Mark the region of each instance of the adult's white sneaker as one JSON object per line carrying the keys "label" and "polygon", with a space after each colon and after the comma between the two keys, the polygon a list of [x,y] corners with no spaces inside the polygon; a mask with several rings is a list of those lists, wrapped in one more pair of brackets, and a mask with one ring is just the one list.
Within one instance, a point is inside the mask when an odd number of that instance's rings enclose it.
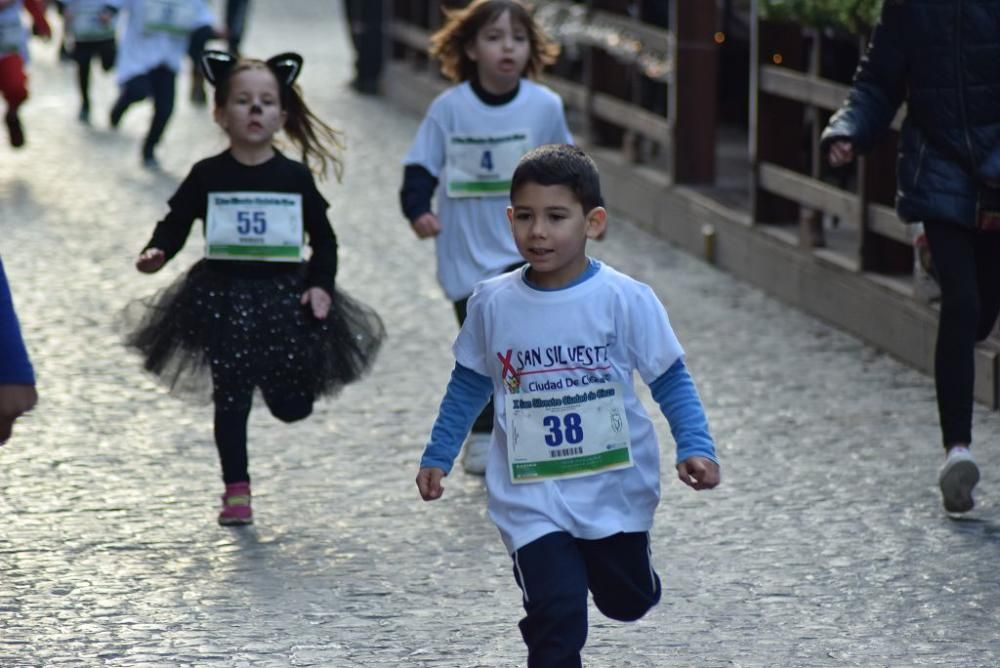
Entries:
{"label": "adult's white sneaker", "polygon": [[971,510],[974,506],[972,491],[979,480],[980,475],[979,470],[969,450],[963,447],[953,447],[948,452],[947,458],[939,473],[939,485],[942,493],[943,503],[946,511],[952,513],[963,513]]}

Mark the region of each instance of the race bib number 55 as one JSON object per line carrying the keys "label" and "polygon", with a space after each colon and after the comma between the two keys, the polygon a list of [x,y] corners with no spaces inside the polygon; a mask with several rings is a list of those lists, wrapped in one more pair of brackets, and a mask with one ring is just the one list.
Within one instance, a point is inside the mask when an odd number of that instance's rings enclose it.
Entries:
{"label": "race bib number 55", "polygon": [[226,260],[249,260],[283,262],[300,262],[303,257],[302,195],[295,193],[241,192],[209,193],[206,221],[206,258]]}

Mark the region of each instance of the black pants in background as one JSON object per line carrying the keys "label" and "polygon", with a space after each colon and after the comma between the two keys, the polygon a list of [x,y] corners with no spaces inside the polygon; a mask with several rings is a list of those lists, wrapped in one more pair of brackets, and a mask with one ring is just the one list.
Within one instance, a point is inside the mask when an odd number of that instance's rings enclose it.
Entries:
{"label": "black pants in background", "polygon": [[120,95],[111,112],[112,125],[116,126],[129,106],[148,97],[153,98],[154,112],[149,131],[143,143],[142,154],[145,159],[153,158],[154,149],[161,139],[173,111],[175,100],[175,85],[176,73],[167,66],[161,65],[146,73],[129,79],[122,87]]}
{"label": "black pants in background", "polygon": [[239,55],[241,44],[245,30],[247,18],[249,11],[249,0],[227,0],[225,11],[228,47],[230,52],[235,55]]}
{"label": "black pants in background", "polygon": [[926,221],[925,227],[929,248],[941,289],[941,305],[935,356],[935,384],[944,446],[972,443],[971,434],[974,379],[974,349],[976,342],[985,339],[993,329],[1000,311],[1000,232],[986,232],[943,221]]}
{"label": "black pants in background", "polygon": [[72,56],[78,65],[78,84],[81,96],[82,108],[89,111],[90,107],[89,87],[91,66],[91,61],[95,56],[99,58],[102,69],[106,72],[110,71],[114,66],[117,54],[116,43],[114,39],[110,39],[92,42],[77,42],[74,47]]}
{"label": "black pants in background", "polygon": [[383,63],[383,9],[381,0],[345,0],[345,9],[356,54],[355,75],[352,85],[359,92],[372,94],[377,92],[377,86]]}

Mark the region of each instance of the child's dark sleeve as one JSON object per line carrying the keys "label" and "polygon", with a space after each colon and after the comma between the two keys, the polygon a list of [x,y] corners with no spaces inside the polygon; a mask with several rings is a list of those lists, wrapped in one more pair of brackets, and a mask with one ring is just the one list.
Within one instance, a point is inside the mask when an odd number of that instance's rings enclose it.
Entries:
{"label": "child's dark sleeve", "polygon": [[193,170],[182,183],[168,202],[170,209],[164,218],[157,223],[151,239],[142,250],[157,248],[165,252],[166,261],[172,259],[183,247],[189,235],[192,224],[196,218],[203,218],[207,195],[197,184],[197,179]]}
{"label": "child's dark sleeve", "polygon": [[439,180],[428,170],[423,165],[409,164],[404,167],[404,175],[403,184],[400,191],[400,201],[403,213],[407,220],[412,223],[423,214],[431,211],[431,201]]}
{"label": "child's dark sleeve", "polygon": [[693,381],[682,359],[678,359],[666,372],[650,384],[652,395],[669,423],[677,448],[676,462],[679,463],[694,456],[700,456],[711,460],[718,464],[714,442],[710,433],[704,410]]}
{"label": "child's dark sleeve", "polygon": [[33,369],[23,340],[3,266],[0,260],[0,384],[21,385],[35,385],[35,380]]}
{"label": "child's dark sleeve", "polygon": [[492,381],[488,377],[456,363],[439,410],[438,416],[432,429],[431,436],[420,462],[420,468],[438,467],[448,473],[460,451],[464,440],[478,415],[489,400],[493,390]]}
{"label": "child's dark sleeve", "polygon": [[316,187],[314,180],[310,173],[309,178],[310,184],[303,196],[303,209],[304,223],[312,253],[308,263],[306,281],[308,287],[320,287],[332,295],[338,266],[338,245],[334,231],[327,215],[328,203]]}

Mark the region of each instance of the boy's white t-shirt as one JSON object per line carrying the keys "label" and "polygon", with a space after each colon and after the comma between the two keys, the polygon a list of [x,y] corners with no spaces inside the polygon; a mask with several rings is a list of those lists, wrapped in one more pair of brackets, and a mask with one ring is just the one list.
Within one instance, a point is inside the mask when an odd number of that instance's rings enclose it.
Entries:
{"label": "boy's white t-shirt", "polygon": [[447,194],[449,181],[448,148],[455,137],[505,138],[516,132],[527,136],[523,144],[528,149],[551,143],[573,143],[566,123],[561,98],[549,88],[526,79],[521,81],[517,96],[507,104],[491,106],[479,99],[468,82],[449,88],[433,100],[403,163],[422,166],[438,179],[437,212],[443,230],[436,238],[437,270],[438,279],[448,298],[455,301],[468,297],[479,281],[498,275],[512,265],[523,261],[516,248],[506,215],[510,194],[504,191],[489,195],[469,197],[452,197]]}
{"label": "boy's white t-shirt", "polygon": [[97,39],[110,39],[115,37],[115,23],[113,19],[106,25],[100,21],[99,17],[106,7],[113,4],[106,0],[65,0],[64,5],[64,16],[70,19],[67,23],[66,30],[78,41],[97,41]]}
{"label": "boy's white t-shirt", "polygon": [[[637,396],[633,384],[634,369],[648,385],[666,372],[684,354],[661,303],[650,287],[602,264],[596,274],[578,285],[555,291],[541,291],[526,285],[522,268],[481,283],[468,303],[468,317],[453,347],[456,362],[493,380],[495,421],[486,474],[489,513],[510,553],[548,533],[562,530],[582,539],[598,539],[620,532],[649,531],[660,496],[659,449],[652,422]],[[510,391],[527,398],[530,392],[561,385],[569,394],[607,387],[609,382],[621,384],[634,466],[583,477],[514,484],[511,480],[508,461],[506,399]],[[518,372],[519,389],[510,390],[510,368]]]}
{"label": "boy's white t-shirt", "polygon": [[[119,45],[118,58],[116,64],[116,79],[120,85],[139,75],[145,74],[162,65],[177,73],[188,49],[190,32],[198,28],[213,25],[215,21],[214,13],[206,0],[110,0],[107,4],[122,10],[127,14]],[[172,31],[165,17],[175,17],[176,24]]]}

